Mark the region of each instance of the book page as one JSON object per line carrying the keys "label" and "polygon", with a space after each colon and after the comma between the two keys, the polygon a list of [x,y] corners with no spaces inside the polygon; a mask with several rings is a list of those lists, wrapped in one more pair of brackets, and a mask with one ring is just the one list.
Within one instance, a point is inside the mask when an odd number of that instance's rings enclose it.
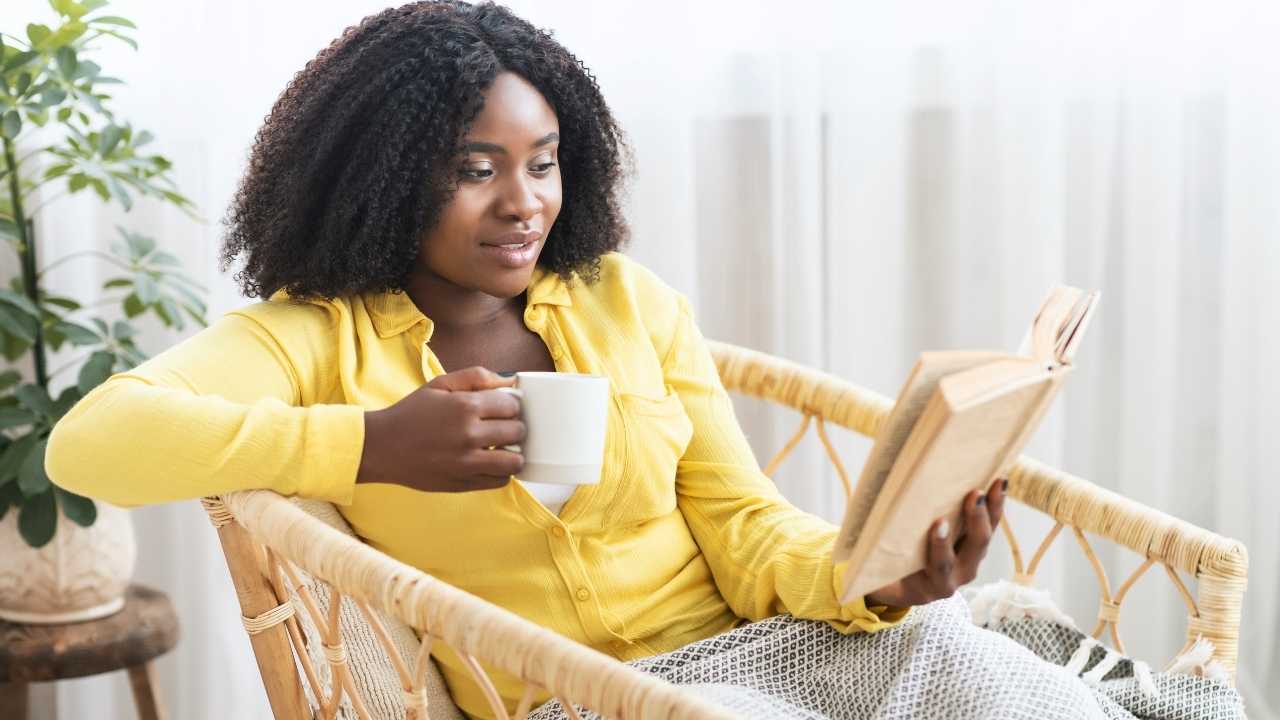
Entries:
{"label": "book page", "polygon": [[945,517],[958,532],[964,526],[959,507],[965,495],[975,489],[985,490],[997,472],[1021,450],[1066,378],[1064,370],[1048,371],[1034,362],[1020,361],[973,369],[961,384],[967,385],[955,399],[941,389],[957,376],[944,380],[899,458],[865,528],[865,536],[850,556],[841,600],[859,596],[923,568],[927,552],[927,531],[936,518]]}
{"label": "book page", "polygon": [[848,562],[841,602],[915,572],[922,566],[926,545],[925,532],[935,518],[945,516],[956,526],[960,501],[971,489],[984,488],[1012,461],[1034,432],[1071,369],[1071,361],[1093,313],[1098,294],[1066,286],[1053,287],[1038,309],[1018,355],[990,352],[922,353],[880,429],[849,502],[833,554],[833,562]]}
{"label": "book page", "polygon": [[953,373],[962,371],[1005,356],[1001,353],[981,352],[930,352],[921,355],[903,387],[889,417],[879,429],[873,446],[847,506],[840,534],[835,545],[834,556],[837,562],[844,558],[853,547],[896,459],[941,379]]}

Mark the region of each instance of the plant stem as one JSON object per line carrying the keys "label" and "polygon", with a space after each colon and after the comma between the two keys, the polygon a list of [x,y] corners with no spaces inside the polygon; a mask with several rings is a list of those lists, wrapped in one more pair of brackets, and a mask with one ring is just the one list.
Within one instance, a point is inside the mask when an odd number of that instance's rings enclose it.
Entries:
{"label": "plant stem", "polygon": [[60,191],[49,198],[36,207],[30,214],[33,218],[39,215],[40,212],[47,206],[53,202],[67,195],[67,191]]}
{"label": "plant stem", "polygon": [[[5,164],[9,171],[9,189],[19,243],[19,251],[22,268],[24,292],[39,311],[40,307],[36,273],[36,252],[33,228],[26,219],[20,188],[13,140],[4,136],[3,141]],[[34,361],[37,383],[47,390],[48,382],[43,332],[43,322],[38,314],[33,346]]]}
{"label": "plant stem", "polygon": [[114,263],[119,266],[127,270],[128,268],[122,265],[117,258],[101,251],[95,250],[85,250],[71,253],[59,259],[37,272],[37,277],[42,278],[51,270],[69,260],[88,255],[101,257]]}
{"label": "plant stem", "polygon": [[49,374],[50,380],[65,371],[83,363],[86,360],[96,351],[89,351],[91,352],[85,353],[63,365]]}

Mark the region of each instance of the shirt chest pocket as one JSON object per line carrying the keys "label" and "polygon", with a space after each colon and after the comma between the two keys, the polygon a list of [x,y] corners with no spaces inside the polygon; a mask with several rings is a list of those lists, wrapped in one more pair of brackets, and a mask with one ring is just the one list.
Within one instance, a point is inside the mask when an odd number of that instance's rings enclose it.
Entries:
{"label": "shirt chest pocket", "polygon": [[617,491],[605,512],[604,523],[616,527],[637,523],[670,514],[676,507],[675,481],[678,462],[684,453],[692,436],[693,428],[677,393],[669,386],[665,386],[663,396],[657,397],[620,391],[616,396],[625,446],[621,473],[618,479]]}

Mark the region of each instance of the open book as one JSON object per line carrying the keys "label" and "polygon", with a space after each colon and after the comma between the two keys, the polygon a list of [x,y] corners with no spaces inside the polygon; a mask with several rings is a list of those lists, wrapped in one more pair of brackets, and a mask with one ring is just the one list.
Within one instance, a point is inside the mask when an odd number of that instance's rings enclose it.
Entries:
{"label": "open book", "polygon": [[973,489],[985,490],[1011,466],[1043,417],[1072,367],[1072,359],[1093,312],[1099,294],[1070,287],[1054,288],[1038,310],[1023,346],[1017,354],[979,351],[922,352],[878,434],[848,505],[833,555],[834,563],[847,562],[841,602],[849,602],[925,567],[928,529],[936,518],[947,517],[954,538],[962,525],[960,509],[963,498]]}

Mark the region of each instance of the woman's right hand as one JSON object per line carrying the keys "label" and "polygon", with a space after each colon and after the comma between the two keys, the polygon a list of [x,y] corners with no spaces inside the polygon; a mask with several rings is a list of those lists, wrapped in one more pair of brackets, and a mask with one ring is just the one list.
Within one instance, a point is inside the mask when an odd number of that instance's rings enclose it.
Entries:
{"label": "woman's right hand", "polygon": [[357,483],[391,483],[429,492],[464,492],[502,487],[523,468],[522,455],[502,449],[504,445],[523,443],[527,429],[519,418],[520,402],[513,396],[495,389],[514,385],[515,381],[478,366],[440,375],[386,409],[365,412],[365,436]]}

